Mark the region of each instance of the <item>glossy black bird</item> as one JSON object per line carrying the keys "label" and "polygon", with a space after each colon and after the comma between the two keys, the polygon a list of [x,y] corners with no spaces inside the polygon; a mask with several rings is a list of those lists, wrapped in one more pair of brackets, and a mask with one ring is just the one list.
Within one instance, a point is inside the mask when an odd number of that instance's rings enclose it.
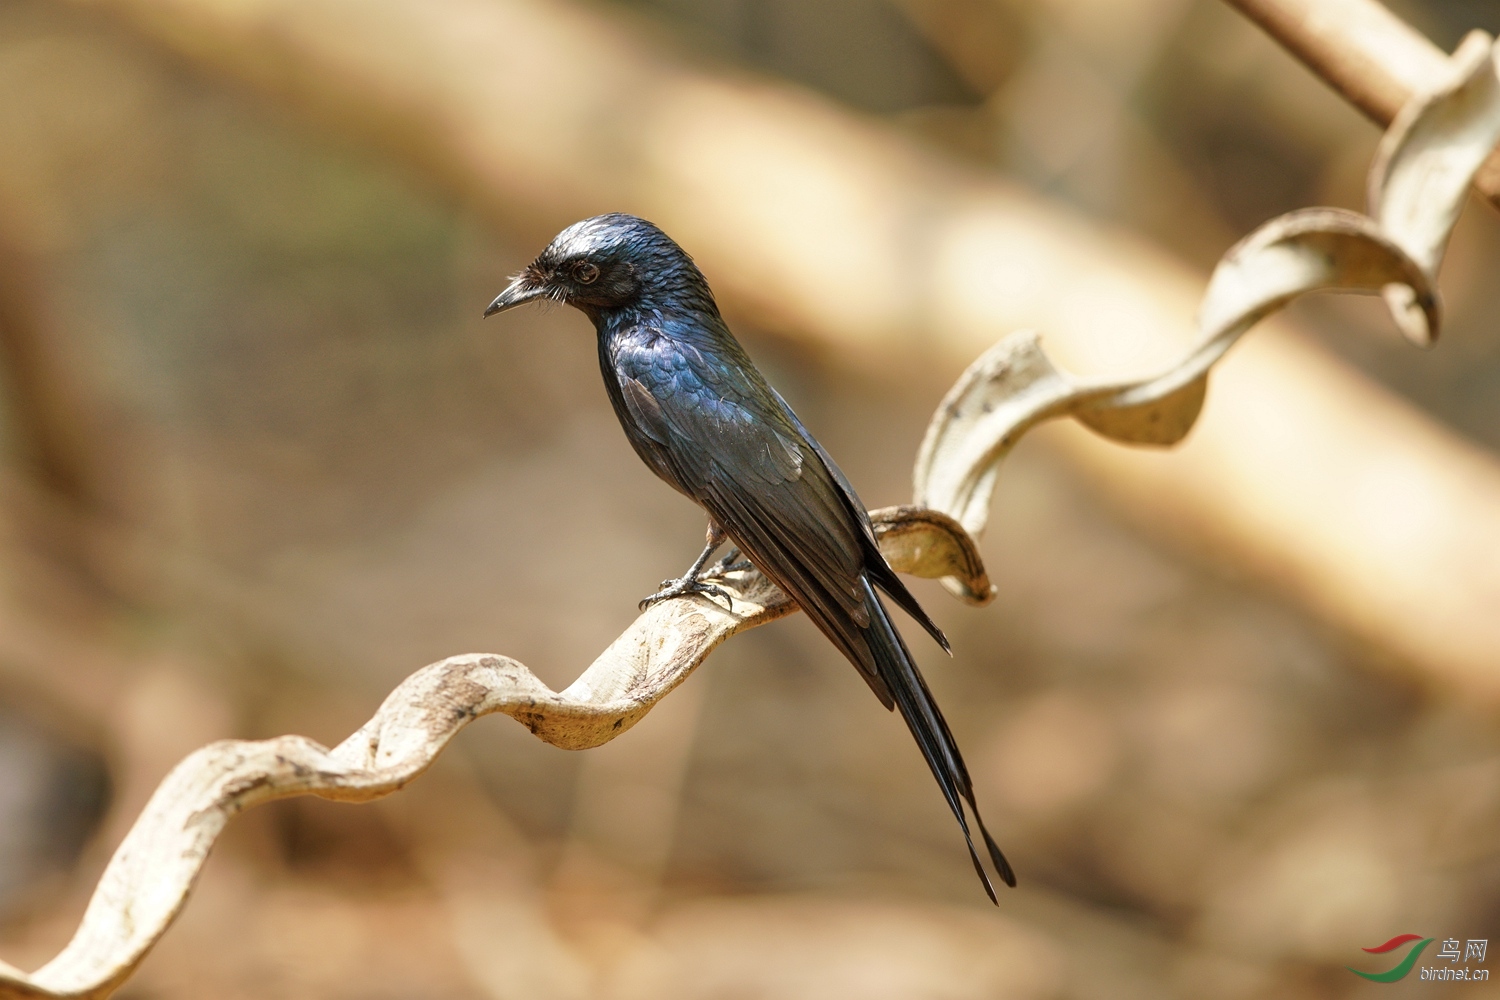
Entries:
{"label": "glossy black bird", "polygon": [[980,819],[969,775],[950,730],[875,589],[881,590],[914,617],[947,650],[947,640],[880,554],[865,507],[837,466],[758,371],[722,320],[711,290],[689,255],[655,225],[630,215],[609,213],[567,227],[487,308],[486,317],[537,298],[564,302],[584,312],[595,323],[602,374],[614,410],[637,454],[658,476],[705,509],[709,517],[707,546],[686,574],[643,601],[642,605],[688,593],[727,594],[699,577],[726,535],[760,572],[787,593],[853,664],[886,707],[900,709],[962,829],[976,870],[992,902],[995,893],[973,844],[962,803],[967,801],[999,876],[1013,887],[1014,873]]}

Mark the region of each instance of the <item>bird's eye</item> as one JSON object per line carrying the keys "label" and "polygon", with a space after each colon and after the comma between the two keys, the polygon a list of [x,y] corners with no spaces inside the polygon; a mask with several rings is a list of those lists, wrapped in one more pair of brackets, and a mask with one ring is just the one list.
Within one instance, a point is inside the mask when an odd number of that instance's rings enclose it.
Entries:
{"label": "bird's eye", "polygon": [[590,284],[597,280],[600,274],[600,268],[592,263],[582,262],[575,265],[572,270],[572,276],[579,284]]}

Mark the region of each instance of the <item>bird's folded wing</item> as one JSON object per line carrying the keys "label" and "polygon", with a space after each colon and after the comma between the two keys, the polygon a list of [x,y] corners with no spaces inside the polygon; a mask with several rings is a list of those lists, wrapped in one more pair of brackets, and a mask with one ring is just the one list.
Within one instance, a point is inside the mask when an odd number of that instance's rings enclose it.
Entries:
{"label": "bird's folded wing", "polygon": [[853,512],[831,469],[789,416],[782,402],[751,367],[723,368],[690,347],[670,351],[656,350],[618,359],[624,398],[638,424],[662,447],[676,475],[762,571],[798,601],[830,639],[858,665],[883,702],[891,698],[877,674],[861,630],[869,627],[870,615],[862,582],[865,566],[864,526]]}

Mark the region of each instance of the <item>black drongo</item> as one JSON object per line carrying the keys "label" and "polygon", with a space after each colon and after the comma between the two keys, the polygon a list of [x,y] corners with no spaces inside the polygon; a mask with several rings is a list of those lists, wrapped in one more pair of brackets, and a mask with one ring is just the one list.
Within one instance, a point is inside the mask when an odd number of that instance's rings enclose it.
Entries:
{"label": "black drongo", "polygon": [[882,557],[865,508],[837,466],[750,360],[721,317],[710,288],[690,256],[653,224],[629,215],[609,213],[567,227],[487,308],[486,316],[538,298],[564,302],[584,312],[596,326],[600,362],[609,398],[632,446],[654,473],[705,509],[709,518],[707,547],[685,575],[644,600],[641,605],[689,593],[728,595],[700,577],[708,560],[727,537],[761,573],[788,594],[855,667],[887,708],[899,708],[963,830],[976,871],[992,901],[995,893],[970,836],[962,802],[968,802],[999,877],[1014,886],[1013,872],[979,817],[969,775],[950,730],[876,590],[881,590],[916,619],[947,650],[947,640]]}

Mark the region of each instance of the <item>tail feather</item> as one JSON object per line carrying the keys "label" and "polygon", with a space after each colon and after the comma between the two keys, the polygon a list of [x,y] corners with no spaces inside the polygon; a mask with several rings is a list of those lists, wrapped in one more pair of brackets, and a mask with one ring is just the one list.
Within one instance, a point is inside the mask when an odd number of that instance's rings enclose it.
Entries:
{"label": "tail feather", "polygon": [[900,578],[890,567],[877,547],[871,543],[866,554],[867,571],[875,585],[890,597],[922,626],[944,651],[951,656],[952,651],[947,637],[919,603]]}
{"label": "tail feather", "polygon": [[998,903],[992,883],[976,850],[963,804],[967,803],[981,834],[991,862],[1002,880],[1014,888],[1016,880],[1013,870],[987,829],[979,812],[970,777],[950,730],[908,649],[867,577],[863,582],[872,623],[866,635],[880,676],[891,692],[895,703],[922,752],[962,830],[974,867],[991,901]]}

